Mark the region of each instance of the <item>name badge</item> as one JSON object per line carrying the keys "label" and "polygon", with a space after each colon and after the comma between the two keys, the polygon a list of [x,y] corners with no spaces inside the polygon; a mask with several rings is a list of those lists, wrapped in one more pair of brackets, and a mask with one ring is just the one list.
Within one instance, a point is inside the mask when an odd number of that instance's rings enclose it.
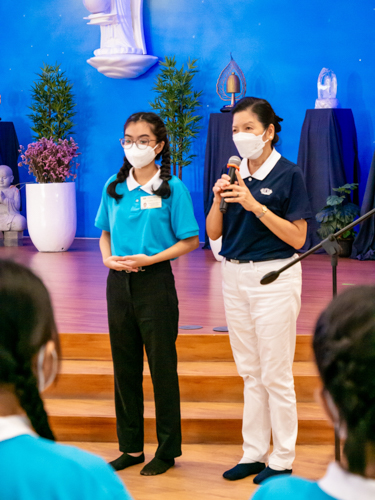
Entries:
{"label": "name badge", "polygon": [[162,198],[159,196],[153,195],[155,196],[147,196],[141,197],[141,209],[143,210],[147,209],[160,208],[162,207]]}

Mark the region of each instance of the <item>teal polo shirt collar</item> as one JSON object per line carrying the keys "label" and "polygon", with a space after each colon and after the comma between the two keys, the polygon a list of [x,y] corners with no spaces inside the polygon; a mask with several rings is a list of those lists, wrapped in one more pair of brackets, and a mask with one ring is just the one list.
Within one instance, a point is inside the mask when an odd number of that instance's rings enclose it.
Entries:
{"label": "teal polo shirt collar", "polygon": [[262,181],[267,177],[281,157],[281,155],[274,147],[270,155],[257,171],[252,175],[250,174],[247,163],[247,158],[243,159],[240,165],[240,174],[242,179],[245,179],[249,177]]}
{"label": "teal polo shirt collar", "polygon": [[133,166],[129,171],[129,175],[126,180],[128,191],[132,191],[137,188],[139,188],[151,195],[153,195],[155,191],[159,188],[163,181],[160,178],[160,170],[158,167],[158,171],[145,185],[140,185],[135,179],[133,174],[134,168]]}

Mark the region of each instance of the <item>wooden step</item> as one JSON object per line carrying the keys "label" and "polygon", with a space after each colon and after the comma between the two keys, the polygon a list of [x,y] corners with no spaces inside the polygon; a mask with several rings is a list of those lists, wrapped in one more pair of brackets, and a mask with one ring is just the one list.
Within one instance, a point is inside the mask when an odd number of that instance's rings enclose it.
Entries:
{"label": "wooden step", "polygon": [[[201,334],[179,334],[177,341],[177,348],[179,361],[233,361],[233,359],[228,334],[199,333]],[[109,335],[101,333],[61,333],[60,337],[63,359],[86,359],[107,360],[111,360],[111,355],[109,339]],[[295,361],[309,361],[313,359],[311,344],[311,336],[307,334],[297,335]]]}
{"label": "wooden step", "polygon": [[[67,399],[46,399],[45,403],[52,427],[58,439],[65,441],[89,441],[108,442],[117,440],[114,404],[112,400],[82,399]],[[243,441],[241,431],[243,406],[241,403],[183,402],[181,406],[183,443],[194,443],[239,444]],[[328,444],[333,442],[333,431],[320,406],[315,403],[297,403],[299,425],[298,444]],[[145,402],[145,442],[152,443],[156,442],[154,406],[152,402]]]}
{"label": "wooden step", "polygon": [[[181,401],[234,402],[243,402],[243,382],[238,373],[234,362],[205,362],[179,362],[178,367],[180,385]],[[63,360],[61,366],[57,383],[52,386],[46,394],[50,397],[85,397],[108,398],[113,397],[114,389],[112,361],[94,360]],[[316,368],[312,362],[295,362],[293,367],[297,400],[306,402],[314,400],[314,392],[320,384]],[[148,365],[145,361],[144,372],[144,393],[146,401],[153,400],[153,388]]]}

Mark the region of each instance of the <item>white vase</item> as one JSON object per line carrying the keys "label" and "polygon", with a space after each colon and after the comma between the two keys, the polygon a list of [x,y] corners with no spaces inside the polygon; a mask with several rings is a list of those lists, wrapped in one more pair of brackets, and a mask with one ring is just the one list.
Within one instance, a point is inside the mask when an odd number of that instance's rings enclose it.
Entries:
{"label": "white vase", "polygon": [[72,243],[75,237],[77,221],[75,183],[73,182],[62,182],[64,183],[26,184],[26,203],[28,230],[31,240],[37,249],[42,252],[60,252],[68,250]]}

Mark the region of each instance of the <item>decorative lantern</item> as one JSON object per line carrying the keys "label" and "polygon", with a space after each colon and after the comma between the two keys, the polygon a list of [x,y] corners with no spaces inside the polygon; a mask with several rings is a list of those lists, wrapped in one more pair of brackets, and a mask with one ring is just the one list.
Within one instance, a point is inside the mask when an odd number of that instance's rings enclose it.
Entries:
{"label": "decorative lantern", "polygon": [[[217,82],[216,89],[218,96],[224,101],[230,101],[230,104],[224,106],[221,110],[223,112],[229,112],[236,105],[236,94],[239,94],[238,99],[244,97],[246,93],[246,81],[243,73],[231,55],[231,60],[221,73]],[[241,88],[241,82],[242,84],[242,91]]]}

